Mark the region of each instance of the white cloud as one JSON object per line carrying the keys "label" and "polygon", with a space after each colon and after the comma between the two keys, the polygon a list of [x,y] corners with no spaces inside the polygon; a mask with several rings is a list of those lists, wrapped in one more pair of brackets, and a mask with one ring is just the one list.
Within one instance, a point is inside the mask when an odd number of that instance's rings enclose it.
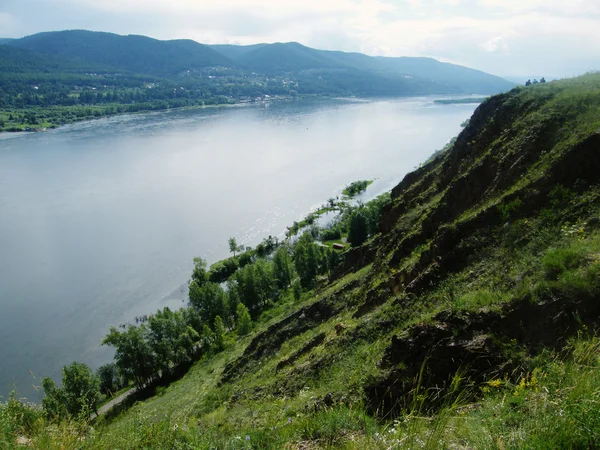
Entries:
{"label": "white cloud", "polygon": [[508,53],[509,49],[508,50],[508,45],[504,40],[502,36],[498,36],[489,40],[482,45],[484,49],[488,52],[503,52]]}

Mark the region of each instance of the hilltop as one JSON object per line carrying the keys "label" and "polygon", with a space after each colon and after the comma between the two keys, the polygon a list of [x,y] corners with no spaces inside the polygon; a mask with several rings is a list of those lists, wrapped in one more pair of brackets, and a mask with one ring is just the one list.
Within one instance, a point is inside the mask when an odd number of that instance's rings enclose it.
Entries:
{"label": "hilltop", "polygon": [[[22,426],[19,430],[32,436],[33,447],[90,448],[476,448],[596,448],[600,443],[598,407],[600,340],[595,336],[600,318],[600,74],[515,89],[483,101],[453,144],[401,180],[386,199],[352,210],[350,222],[362,215],[367,226],[375,213],[379,224],[359,241],[349,234],[354,245],[310,283],[294,284],[266,303],[248,303],[255,327],[246,335],[223,330],[218,351],[207,352],[182,378],[165,387],[159,387],[100,420],[92,430],[82,425],[76,433],[66,424],[49,433],[48,429]],[[254,250],[247,264],[260,272],[270,263],[265,247]],[[305,256],[309,238],[289,243],[294,263]],[[224,263],[209,272],[214,277],[226,270],[250,272]],[[197,265],[194,280],[204,279],[201,265]],[[343,222],[327,234],[347,230]]]}

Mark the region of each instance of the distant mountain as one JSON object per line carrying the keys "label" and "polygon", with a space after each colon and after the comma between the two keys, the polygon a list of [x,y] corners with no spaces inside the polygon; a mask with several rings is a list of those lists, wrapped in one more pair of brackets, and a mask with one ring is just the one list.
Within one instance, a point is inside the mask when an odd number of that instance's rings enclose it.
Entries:
{"label": "distant mountain", "polygon": [[182,40],[162,41],[143,36],[132,35],[124,36],[109,33],[78,30],[71,31],[46,32],[7,42],[8,45],[42,53],[58,55],[81,60],[96,64],[101,64],[129,72],[157,76],[166,76],[175,75],[181,72],[215,66],[233,66],[234,64],[229,58],[205,45],[189,40]]}
{"label": "distant mountain", "polygon": [[441,90],[466,93],[495,93],[511,89],[515,84],[502,78],[462,66],[441,62],[431,58],[401,57],[394,58],[372,57],[358,53],[318,50],[307,47],[295,42],[288,43],[262,44],[251,46],[215,45],[211,47],[240,65],[259,72],[274,73],[313,70],[351,70],[381,74],[389,77],[400,76],[406,79],[418,79],[438,85]]}
{"label": "distant mountain", "polygon": [[88,72],[103,72],[110,69],[98,63],[90,63],[78,60],[50,54],[45,54],[6,45],[0,45],[0,71],[3,75],[14,74],[80,74]]}
{"label": "distant mountain", "polygon": [[0,38],[0,45],[3,44],[7,43],[15,39],[9,38]]}
{"label": "distant mountain", "polygon": [[[7,60],[0,63],[6,70],[42,73],[50,71],[59,72],[87,71],[91,72],[100,70],[121,76],[134,74],[139,77],[169,79],[181,88],[182,75],[195,84],[187,87],[191,89],[210,89],[213,96],[254,97],[264,94],[283,95],[399,96],[435,94],[490,94],[510,90],[515,84],[501,78],[476,70],[427,58],[402,57],[398,58],[371,57],[363,54],[312,49],[296,42],[252,45],[248,46],[224,45],[207,46],[190,40],[162,41],[143,36],[124,36],[108,33],[79,30],[40,33],[19,39],[5,41],[4,47],[37,53],[3,55]],[[205,71],[216,67],[208,77]]]}

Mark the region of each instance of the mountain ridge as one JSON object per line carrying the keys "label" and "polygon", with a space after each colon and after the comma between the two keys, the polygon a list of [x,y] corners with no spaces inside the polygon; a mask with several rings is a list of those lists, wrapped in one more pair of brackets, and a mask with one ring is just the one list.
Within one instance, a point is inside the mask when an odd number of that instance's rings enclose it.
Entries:
{"label": "mountain ridge", "polygon": [[[471,69],[446,63],[430,66],[433,60],[421,58],[392,59],[381,57],[374,57],[354,52],[329,51],[313,49],[296,42],[265,44],[257,44],[249,46],[221,45],[205,45],[192,40],[177,39],[164,41],[137,35],[120,35],[111,33],[82,30],[68,30],[40,33],[9,41],[3,44],[36,52],[78,59],[99,64],[133,73],[172,77],[187,71],[201,70],[210,67],[220,66],[235,70],[244,68],[267,74],[281,74],[315,70],[334,71],[344,70],[356,77],[367,78],[371,76],[393,78],[400,84],[402,75],[422,79],[439,85],[438,91],[453,90],[457,93],[495,93],[511,88],[514,84],[501,78]],[[424,69],[415,70],[415,66],[428,60],[429,70],[443,70],[442,75],[423,77]],[[448,71],[459,72],[461,77],[455,76],[450,80],[444,80]],[[411,64],[404,64],[397,61],[411,61]]]}

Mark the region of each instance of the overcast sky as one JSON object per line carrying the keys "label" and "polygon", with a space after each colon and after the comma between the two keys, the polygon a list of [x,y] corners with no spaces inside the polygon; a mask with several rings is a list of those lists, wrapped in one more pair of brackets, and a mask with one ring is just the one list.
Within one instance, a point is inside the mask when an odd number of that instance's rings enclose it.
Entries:
{"label": "overcast sky", "polygon": [[229,43],[242,44],[297,41],[314,48],[361,52],[371,55],[396,56],[428,56],[509,77],[528,76],[564,77],[600,69],[600,0],[269,0],[0,0],[0,37],[20,37],[42,31],[69,29],[86,29],[124,34],[142,34],[161,39],[188,38],[204,43]]}

